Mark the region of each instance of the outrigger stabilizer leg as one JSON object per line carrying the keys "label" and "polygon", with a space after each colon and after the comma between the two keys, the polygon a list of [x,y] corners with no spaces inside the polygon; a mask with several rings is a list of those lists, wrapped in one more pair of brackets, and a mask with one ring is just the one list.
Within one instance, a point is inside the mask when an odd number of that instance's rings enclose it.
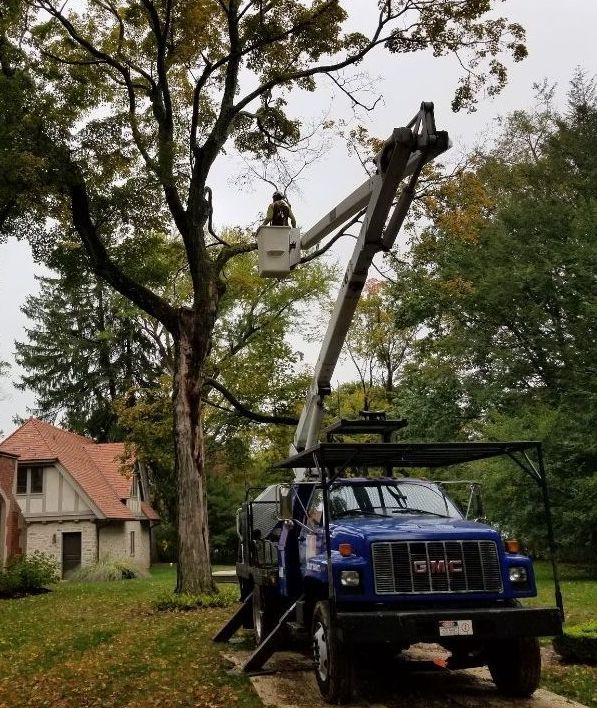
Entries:
{"label": "outrigger stabilizer leg", "polygon": [[252,611],[253,593],[251,592],[243,601],[241,606],[222,628],[217,632],[212,641],[220,643],[227,642],[242,626],[249,626],[252,619]]}
{"label": "outrigger stabilizer leg", "polygon": [[[292,619],[295,613],[297,602],[294,602],[281,616],[276,626],[245,662],[242,667],[242,672],[251,673],[259,672],[267,660],[275,653],[282,643],[286,630],[287,623]],[[250,593],[239,608],[226,624],[218,631],[211,641],[222,643],[227,642],[242,626],[248,626],[252,619],[252,610],[251,610],[253,594]]]}
{"label": "outrigger stabilizer leg", "polygon": [[[245,662],[242,667],[243,672],[248,673],[252,673],[260,671],[265,663],[279,648],[285,635],[287,624],[295,613],[297,602],[292,604],[284,613],[279,620],[276,626]],[[301,596],[300,600],[304,599]]]}

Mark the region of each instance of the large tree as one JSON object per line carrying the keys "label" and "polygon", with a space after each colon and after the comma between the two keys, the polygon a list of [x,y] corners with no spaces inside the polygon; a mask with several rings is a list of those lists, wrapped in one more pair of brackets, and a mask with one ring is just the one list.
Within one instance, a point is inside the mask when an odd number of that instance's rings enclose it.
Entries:
{"label": "large tree", "polygon": [[[0,190],[3,233],[30,233],[37,255],[44,258],[60,239],[81,239],[95,273],[169,330],[174,344],[173,408],[178,508],[179,564],[177,590],[195,592],[212,588],[209,558],[202,412],[207,360],[225,286],[222,274],[231,258],[255,248],[254,242],[241,237],[224,240],[211,228],[212,200],[208,184],[213,165],[225,146],[265,159],[297,143],[301,135],[301,121],[287,114],[287,96],[292,89],[314,91],[325,76],[348,91],[343,72],[361,61],[379,46],[397,55],[423,50],[456,55],[465,72],[455,96],[455,107],[470,106],[483,86],[490,94],[505,85],[506,71],[498,56],[505,51],[517,60],[525,56],[522,27],[490,14],[492,0],[386,0],[367,3],[374,27],[369,35],[344,29],[349,14],[338,0],[299,2],[295,0],[83,0],[74,11],[52,0],[4,0],[0,18],[1,99],[5,106],[0,133],[2,162],[8,166]],[[137,280],[120,261],[115,246],[134,247],[139,234],[160,229],[183,243],[192,290],[190,304],[172,303]]]}

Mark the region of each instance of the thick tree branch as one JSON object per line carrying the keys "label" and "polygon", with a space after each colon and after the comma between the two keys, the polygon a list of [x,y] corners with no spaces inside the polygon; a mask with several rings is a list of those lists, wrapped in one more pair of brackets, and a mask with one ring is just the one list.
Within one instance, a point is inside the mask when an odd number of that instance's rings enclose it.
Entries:
{"label": "thick tree branch", "polygon": [[[194,88],[192,117],[191,122],[191,152],[198,157],[201,153],[196,144],[196,139],[200,94],[212,74],[233,59],[239,62],[244,57],[257,50],[285,40],[292,36],[296,35],[308,28],[318,19],[330,9],[337,4],[337,0],[331,0],[319,8],[305,20],[282,32],[275,34],[269,34],[266,39],[257,41],[241,49],[243,41],[238,32],[238,25],[241,19],[254,3],[250,1],[245,8],[237,15],[235,23],[236,30],[231,33],[229,23],[230,45],[230,53],[213,63],[204,57],[205,67]],[[230,20],[230,12],[223,6],[225,13]],[[238,2],[234,6],[238,11]],[[227,68],[227,79],[230,71]],[[231,3],[230,11],[234,10]]]}
{"label": "thick tree branch", "polygon": [[111,259],[97,232],[91,217],[89,202],[85,181],[80,169],[75,164],[71,163],[70,168],[70,178],[68,187],[74,226],[90,258],[96,273],[141,309],[162,323],[173,335],[177,335],[179,323],[176,310],[160,297],[144,286],[138,283],[125,274]]}
{"label": "thick tree branch", "polygon": [[394,15],[384,18],[383,14],[380,14],[377,27],[370,41],[364,47],[354,54],[347,56],[344,60],[334,63],[326,65],[322,65],[296,72],[292,72],[277,76],[263,83],[235,104],[233,110],[235,115],[259,96],[281,84],[297,81],[297,80],[321,74],[327,74],[347,67],[356,63],[362,59],[373,49],[380,44],[386,42],[389,37],[381,36],[382,31],[389,21],[395,19],[398,15]]}
{"label": "thick tree branch", "polygon": [[[129,67],[116,60],[113,56],[100,50],[79,34],[73,24],[59,11],[55,9],[51,3],[42,0],[41,6],[51,15],[59,21],[73,40],[90,54],[118,71],[122,76],[126,85],[129,103],[129,115],[132,133],[135,143],[147,165],[160,179],[166,200],[176,225],[186,242],[185,236],[188,232],[186,214],[176,187],[173,174],[172,153],[173,119],[164,61],[165,46],[158,44],[159,62],[159,86],[152,81],[152,89],[149,93],[152,103],[153,110],[159,129],[159,169],[144,147],[136,119],[136,100],[134,87],[131,81]],[[157,14],[151,3],[146,0],[154,25],[155,40],[160,42],[161,34]],[[164,99],[164,105],[160,99],[160,92]]]}
{"label": "thick tree branch", "polygon": [[237,413],[255,422],[267,424],[295,425],[298,424],[298,418],[280,415],[268,415],[252,411],[245,406],[227,389],[221,384],[215,380],[207,377],[204,382],[205,386],[210,387],[218,391],[235,409]]}
{"label": "thick tree branch", "polygon": [[222,248],[217,257],[214,266],[215,273],[220,273],[228,261],[235,256],[251,252],[257,250],[257,241],[245,244],[231,245]]}

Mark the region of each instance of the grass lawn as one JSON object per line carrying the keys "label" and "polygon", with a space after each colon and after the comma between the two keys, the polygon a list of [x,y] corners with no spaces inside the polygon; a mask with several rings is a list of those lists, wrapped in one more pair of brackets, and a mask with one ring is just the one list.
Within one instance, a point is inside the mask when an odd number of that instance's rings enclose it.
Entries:
{"label": "grass lawn", "polygon": [[0,600],[0,708],[31,706],[71,707],[96,706],[198,706],[213,707],[236,706],[249,708],[261,706],[246,677],[227,675],[228,664],[221,658],[218,647],[211,642],[211,637],[230,614],[231,609],[205,609],[189,613],[156,613],[149,609],[150,600],[172,589],[175,583],[175,570],[167,566],[155,568],[150,578],[107,583],[61,583],[51,593],[14,600]]}
{"label": "grass lawn", "polygon": [[[150,600],[174,588],[175,570],[167,566],[157,566],[148,579],[106,583],[61,583],[51,593],[17,600],[0,600],[0,708],[31,706],[71,707],[112,706],[147,707],[151,706],[252,707],[262,706],[246,677],[227,674],[228,664],[220,657],[220,648],[211,643],[211,636],[230,615],[231,609],[206,609],[185,613],[155,613],[149,607]],[[544,667],[543,686],[587,705],[597,706],[597,667],[565,665],[554,662]],[[562,587],[569,625],[583,622],[593,617],[597,606],[597,579],[587,577],[574,567],[562,566]],[[545,562],[536,565],[540,597],[531,604],[553,605],[550,568]]]}
{"label": "grass lawn", "polygon": [[[544,666],[542,674],[542,686],[555,692],[589,706],[597,706],[597,666],[564,664],[555,661]],[[563,564],[558,566],[565,610],[567,625],[581,624],[595,619],[597,604],[597,577],[589,575],[578,567]],[[547,562],[537,562],[535,566],[539,595],[530,604],[555,606],[551,568]],[[551,646],[551,640],[545,640],[544,644]]]}

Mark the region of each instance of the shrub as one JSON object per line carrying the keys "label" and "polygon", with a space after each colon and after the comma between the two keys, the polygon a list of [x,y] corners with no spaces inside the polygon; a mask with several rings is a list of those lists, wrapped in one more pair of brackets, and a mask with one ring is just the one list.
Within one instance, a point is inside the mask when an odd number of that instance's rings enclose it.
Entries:
{"label": "shrub", "polygon": [[190,611],[205,608],[225,608],[230,607],[237,603],[239,594],[236,586],[229,585],[222,588],[217,592],[209,594],[201,594],[197,595],[187,594],[167,593],[160,596],[151,603],[154,609],[160,611]]}
{"label": "shrub", "polygon": [[127,560],[110,558],[104,558],[96,563],[80,567],[70,575],[69,580],[77,582],[93,582],[116,581],[139,578],[148,575],[139,566]]}
{"label": "shrub", "polygon": [[177,531],[175,526],[171,523],[163,520],[155,530],[155,541],[157,552],[157,562],[168,562],[172,563],[177,561],[177,546],[176,542],[177,536]]}
{"label": "shrub", "polygon": [[576,663],[593,664],[597,663],[597,621],[592,621],[584,624],[567,627],[563,635],[554,637],[553,642],[554,649],[558,652],[563,659],[572,663]]}
{"label": "shrub", "polygon": [[49,585],[56,583],[59,579],[57,564],[53,556],[37,551],[27,556],[19,557],[10,562],[4,572],[0,573],[0,596],[12,597],[40,592]]}

